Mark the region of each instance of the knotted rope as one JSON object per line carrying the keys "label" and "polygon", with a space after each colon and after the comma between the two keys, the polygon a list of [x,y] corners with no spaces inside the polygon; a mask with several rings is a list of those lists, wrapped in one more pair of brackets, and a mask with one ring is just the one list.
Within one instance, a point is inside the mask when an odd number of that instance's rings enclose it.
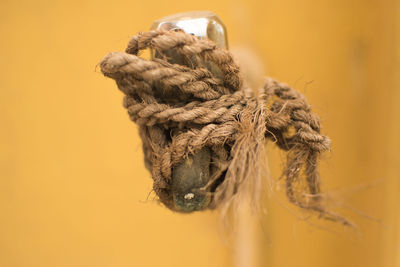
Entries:
{"label": "knotted rope", "polygon": [[[320,153],[329,149],[330,139],[320,133],[320,120],[311,110],[310,106],[304,96],[286,85],[269,78],[257,95],[243,83],[239,69],[228,50],[219,48],[209,40],[202,40],[180,31],[167,31],[157,30],[138,34],[131,39],[125,52],[111,52],[100,63],[101,70],[104,75],[115,80],[120,90],[125,94],[124,105],[130,117],[139,127],[139,132],[142,140],[146,168],[151,171],[154,182],[154,190],[163,204],[176,211],[171,194],[171,175],[173,168],[189,155],[193,155],[205,147],[211,150],[211,162],[210,171],[212,178],[208,185],[212,194],[212,199],[207,208],[214,208],[230,201],[238,194],[245,181],[260,176],[260,159],[266,139],[271,139],[282,149],[287,151],[287,161],[283,176],[285,180],[287,198],[294,204],[301,208],[316,212],[323,218],[348,224],[347,220],[325,209],[321,199],[319,175],[317,168]],[[153,60],[147,60],[138,56],[139,52],[149,48],[157,55]],[[179,56],[180,64],[171,63],[171,53]],[[254,182],[254,192],[258,190],[259,184]]]}

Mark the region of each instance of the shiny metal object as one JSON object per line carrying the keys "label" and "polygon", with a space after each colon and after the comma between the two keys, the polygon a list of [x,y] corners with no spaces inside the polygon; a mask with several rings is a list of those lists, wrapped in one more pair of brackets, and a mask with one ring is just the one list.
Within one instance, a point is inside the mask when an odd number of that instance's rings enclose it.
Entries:
{"label": "shiny metal object", "polygon": [[[191,212],[206,209],[211,201],[211,192],[204,189],[210,180],[211,152],[209,148],[205,147],[194,155],[190,155],[179,164],[173,168],[172,173],[171,191],[175,209],[181,212]],[[208,11],[193,11],[195,12],[181,13],[165,17],[155,21],[150,30],[162,29],[167,30],[174,30],[178,29],[195,36],[201,39],[206,38],[215,42],[218,47],[227,49],[228,47],[226,28],[217,15]],[[171,63],[181,64],[185,64],[185,59],[174,51],[167,52]],[[214,64],[210,62],[200,62],[201,66],[208,68],[215,76],[220,77],[221,73],[218,67]],[[152,57],[158,57],[157,53],[152,53]]]}

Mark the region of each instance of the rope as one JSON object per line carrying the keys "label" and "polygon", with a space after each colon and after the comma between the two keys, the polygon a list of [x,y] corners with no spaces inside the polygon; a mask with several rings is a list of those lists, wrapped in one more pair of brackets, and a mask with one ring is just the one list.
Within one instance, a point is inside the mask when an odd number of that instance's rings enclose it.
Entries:
{"label": "rope", "polygon": [[[253,190],[255,195],[260,191],[258,180],[261,175],[260,159],[267,139],[271,139],[283,150],[287,151],[287,162],[283,174],[286,184],[286,193],[290,202],[303,209],[316,212],[322,217],[329,220],[338,221],[346,225],[350,224],[346,219],[325,209],[322,203],[318,168],[318,160],[321,152],[328,150],[330,146],[330,139],[320,133],[320,120],[311,110],[310,106],[304,96],[287,85],[268,78],[257,95],[243,83],[239,68],[228,51],[217,47],[212,41],[197,38],[181,31],[167,31],[157,30],[138,34],[131,39],[125,52],[111,52],[100,63],[101,70],[104,75],[115,80],[119,89],[125,94],[124,105],[130,117],[139,127],[139,132],[142,140],[146,168],[151,171],[154,182],[153,188],[162,203],[172,210],[180,211],[174,202],[171,177],[175,167],[184,160],[205,148],[211,150],[210,180],[207,185],[211,198],[202,208],[215,208],[230,202],[238,195],[247,180],[253,180]],[[152,60],[147,60],[137,55],[142,51],[150,48],[157,56]],[[170,54],[179,55],[180,64],[173,64]]]}

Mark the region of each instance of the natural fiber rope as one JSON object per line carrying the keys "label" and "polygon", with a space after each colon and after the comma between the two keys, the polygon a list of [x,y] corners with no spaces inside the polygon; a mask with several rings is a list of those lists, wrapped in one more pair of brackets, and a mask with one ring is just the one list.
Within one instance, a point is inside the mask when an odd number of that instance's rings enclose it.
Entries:
{"label": "natural fiber rope", "polygon": [[[256,96],[242,81],[239,68],[228,51],[217,47],[212,41],[199,39],[183,32],[157,30],[138,34],[131,39],[125,52],[110,52],[99,64],[104,75],[115,80],[120,90],[125,94],[124,105],[133,121],[137,123],[142,141],[146,167],[151,171],[154,182],[154,189],[160,199],[167,207],[174,209],[170,190],[172,169],[188,155],[195,153],[208,146],[212,152],[212,170],[214,181],[219,177],[226,175],[214,191],[210,208],[219,206],[232,200],[246,180],[259,175],[260,171],[259,162],[266,139],[271,139],[282,149],[288,152],[286,167],[284,173],[287,197],[293,203],[301,208],[316,212],[323,218],[348,224],[347,220],[325,209],[321,199],[319,175],[317,168],[320,153],[329,149],[330,141],[327,137],[320,134],[320,119],[311,111],[310,106],[304,96],[286,85],[269,78]],[[186,65],[171,64],[168,57],[171,51],[182,56]],[[138,56],[140,51],[150,48],[158,57],[149,61]],[[216,66],[220,75],[215,75],[209,69]],[[255,187],[260,185],[255,181]]]}

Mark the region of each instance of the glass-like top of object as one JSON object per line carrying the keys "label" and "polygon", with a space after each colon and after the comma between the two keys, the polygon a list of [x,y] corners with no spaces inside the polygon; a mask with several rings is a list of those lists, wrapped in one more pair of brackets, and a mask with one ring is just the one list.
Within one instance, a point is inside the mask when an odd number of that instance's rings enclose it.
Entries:
{"label": "glass-like top of object", "polygon": [[181,13],[165,17],[155,21],[152,26],[150,30],[163,29],[167,30],[180,29],[187,33],[192,34],[201,39],[203,38],[207,38],[215,42],[218,47],[227,49],[228,48],[226,27],[225,26],[217,15],[212,12],[208,11],[195,11],[191,12]]}

